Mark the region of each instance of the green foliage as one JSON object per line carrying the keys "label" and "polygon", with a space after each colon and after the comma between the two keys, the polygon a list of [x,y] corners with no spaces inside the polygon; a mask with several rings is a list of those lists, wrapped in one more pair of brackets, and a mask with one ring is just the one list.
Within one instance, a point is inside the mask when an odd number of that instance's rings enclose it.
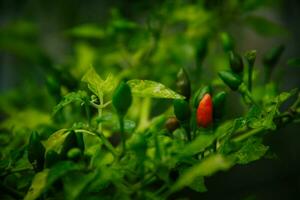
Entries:
{"label": "green foliage", "polygon": [[[26,21],[21,21],[0,29],[0,48],[21,58],[25,68],[24,77],[29,77],[26,83],[13,91],[2,94],[0,101],[1,107],[0,160],[1,196],[27,200],[42,199],[65,199],[69,200],[84,199],[167,199],[174,193],[179,193],[187,187],[197,192],[211,191],[205,184],[206,177],[228,170],[235,165],[245,165],[263,158],[274,157],[271,146],[265,146],[263,137],[269,133],[299,121],[299,92],[297,88],[289,91],[280,91],[280,80],[271,76],[271,71],[264,70],[267,81],[263,83],[260,79],[262,73],[260,63],[272,67],[272,74],[277,75],[276,67],[283,50],[282,45],[267,52],[262,60],[256,61],[256,50],[247,51],[244,55],[248,65],[243,66],[243,58],[235,53],[240,47],[230,27],[241,28],[244,24],[263,36],[280,35],[287,33],[280,26],[266,19],[252,14],[256,9],[268,6],[275,2],[254,0],[232,1],[205,1],[198,3],[191,1],[163,1],[154,6],[150,6],[144,2],[127,5],[132,9],[131,5],[141,5],[129,18],[123,10],[112,9],[108,15],[106,23],[100,24],[88,22],[63,31],[70,41],[71,51],[59,60],[52,59],[43,49],[37,40],[38,32],[37,25]],[[213,120],[209,128],[197,128],[196,111],[200,101],[207,92],[213,99]],[[299,66],[299,59],[288,60],[288,65]],[[230,88],[241,95],[231,95]],[[31,78],[38,67],[36,80]],[[229,67],[238,74],[228,71]],[[144,14],[143,6],[148,8]]]}

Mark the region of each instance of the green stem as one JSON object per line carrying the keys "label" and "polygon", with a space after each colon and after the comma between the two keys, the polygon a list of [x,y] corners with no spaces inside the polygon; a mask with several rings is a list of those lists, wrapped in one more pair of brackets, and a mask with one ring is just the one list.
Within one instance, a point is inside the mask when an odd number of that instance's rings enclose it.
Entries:
{"label": "green stem", "polygon": [[248,89],[251,93],[252,89],[252,79],[253,69],[253,65],[249,65],[248,72]]}
{"label": "green stem", "polygon": [[95,136],[97,136],[102,142],[105,147],[112,153],[115,158],[119,156],[118,155],[115,149],[105,136],[101,133],[103,132],[98,132],[94,133],[90,131],[81,129],[73,130],[76,132],[80,132]]}
{"label": "green stem", "polygon": [[122,148],[121,146],[121,157],[125,154],[126,150],[126,141],[124,127],[124,116],[120,116],[119,114],[120,133],[121,135]]}
{"label": "green stem", "polygon": [[265,129],[261,128],[257,128],[259,129],[253,129],[249,131],[234,138],[233,137],[233,142],[239,142],[243,140],[248,138],[249,137],[259,133],[263,131]]}

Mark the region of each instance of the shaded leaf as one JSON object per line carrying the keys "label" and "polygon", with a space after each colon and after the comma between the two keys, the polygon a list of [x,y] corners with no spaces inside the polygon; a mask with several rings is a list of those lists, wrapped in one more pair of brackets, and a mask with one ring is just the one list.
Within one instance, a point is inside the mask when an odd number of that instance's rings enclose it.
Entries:
{"label": "shaded leaf", "polygon": [[67,129],[60,129],[54,133],[45,141],[43,143],[46,149],[46,154],[47,152],[47,151],[52,150],[59,154],[62,148],[62,145],[64,141],[68,134],[66,132],[69,130]]}
{"label": "shaded leaf", "polygon": [[254,29],[257,33],[262,35],[265,36],[282,35],[287,33],[286,29],[280,25],[273,22],[263,17],[259,16],[252,16],[254,15],[246,17],[245,22],[248,25]]}
{"label": "shaded leaf", "polygon": [[202,176],[210,176],[217,172],[221,170],[225,170],[229,169],[232,165],[231,161],[230,161],[226,159],[221,155],[220,154],[216,154],[209,157],[195,165],[186,170],[179,178],[171,188],[171,192],[177,191],[193,183],[197,177]]}
{"label": "shaded leaf", "polygon": [[287,63],[289,66],[295,66],[299,67],[300,65],[300,58],[295,58],[293,59],[289,59]]}
{"label": "shaded leaf", "polygon": [[32,183],[24,199],[27,200],[32,200],[36,199],[41,196],[41,194],[47,190],[53,183],[61,177],[63,176],[70,171],[80,169],[80,167],[72,162],[68,161],[62,161],[64,162],[60,162],[55,165],[50,169],[46,169],[41,172],[37,173],[33,179]]}

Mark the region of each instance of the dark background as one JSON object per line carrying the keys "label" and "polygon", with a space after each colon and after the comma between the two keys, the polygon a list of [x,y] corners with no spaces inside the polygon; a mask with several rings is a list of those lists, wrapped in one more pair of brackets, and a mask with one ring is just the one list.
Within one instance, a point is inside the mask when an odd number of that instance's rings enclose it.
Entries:
{"label": "dark background", "polygon": [[[291,125],[283,129],[272,133],[265,139],[265,143],[270,145],[272,151],[277,154],[278,158],[274,160],[264,159],[254,162],[246,166],[237,166],[227,172],[223,172],[206,179],[206,183],[209,191],[200,195],[188,190],[175,196],[184,198],[188,196],[194,199],[277,199],[300,199],[300,136],[299,125]],[[146,14],[150,10],[160,6],[161,1],[124,1],[112,0],[108,1],[104,0],[100,1],[92,0],[55,0],[49,1],[27,0],[0,0],[0,27],[4,26],[12,21],[22,18],[36,22],[39,29],[37,39],[46,52],[49,54],[52,59],[58,62],[64,60],[71,50],[71,40],[63,37],[60,33],[64,30],[82,23],[97,23],[104,24],[109,16],[109,8],[114,7],[120,8],[122,15],[130,19],[135,19]],[[283,1],[282,7],[275,12],[261,11],[270,16],[275,20],[284,24],[291,33],[289,37],[283,40],[286,46],[286,50],[283,56],[284,58],[295,57],[299,57],[300,53],[299,41],[300,31],[300,1],[296,0]],[[22,72],[24,70],[15,57],[5,51],[0,50],[0,91],[3,92],[22,84],[22,81],[26,78]],[[281,40],[277,38],[271,39],[263,39],[246,30],[233,30],[234,34],[238,39],[238,43],[241,49],[248,49],[254,47],[258,47],[263,50]],[[291,69],[287,68],[285,77],[280,89],[285,90],[300,85],[299,69],[295,68]]]}

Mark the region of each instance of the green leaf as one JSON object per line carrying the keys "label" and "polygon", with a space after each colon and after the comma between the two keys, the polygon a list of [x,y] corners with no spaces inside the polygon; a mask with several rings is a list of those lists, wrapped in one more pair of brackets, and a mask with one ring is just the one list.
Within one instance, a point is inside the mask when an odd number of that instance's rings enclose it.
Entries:
{"label": "green leaf", "polygon": [[133,79],[135,80],[130,80],[127,82],[131,88],[133,95],[141,97],[163,98],[176,99],[183,99],[185,98],[181,95],[168,88],[162,84],[154,81],[146,80],[141,80]]}
{"label": "green leaf", "polygon": [[195,178],[193,182],[189,185],[187,186],[194,190],[198,192],[206,192],[207,190],[206,185],[205,187],[204,177],[200,176],[199,176]]}
{"label": "green leaf", "polygon": [[67,32],[68,35],[83,38],[91,38],[100,39],[104,37],[105,37],[105,32],[100,26],[93,24],[86,24],[82,25],[75,27],[68,31]]}
{"label": "green leaf", "polygon": [[51,135],[47,140],[43,142],[44,147],[46,148],[46,154],[47,152],[47,151],[52,150],[58,153],[59,154],[61,152],[62,146],[63,143],[68,134],[68,129],[60,129]]}
{"label": "green leaf", "polygon": [[280,25],[268,20],[268,19],[265,18],[260,16],[249,16],[245,18],[245,23],[255,30],[257,33],[262,35],[265,36],[283,35],[287,34],[287,30],[283,27]]}
{"label": "green leaf", "polygon": [[68,94],[64,96],[62,100],[54,107],[53,111],[53,115],[57,113],[60,110],[69,104],[73,102],[86,103],[88,102],[88,97],[86,92],[84,91],[78,90],[80,91],[74,92],[68,93]]}
{"label": "green leaf", "polygon": [[210,176],[217,172],[221,170],[225,170],[229,169],[232,165],[233,163],[219,154],[217,154],[209,157],[195,165],[186,170],[179,178],[171,188],[171,191],[174,192],[179,190],[193,183],[197,177],[202,176]]}
{"label": "green leaf", "polygon": [[191,156],[196,154],[205,150],[206,147],[210,146],[213,142],[215,138],[216,137],[212,134],[200,134],[197,138],[190,143],[183,149],[181,157],[182,156]]}
{"label": "green leaf", "polygon": [[88,84],[88,88],[96,95],[99,96],[100,94],[111,93],[114,89],[116,86],[116,81],[112,74],[108,74],[108,75],[104,81],[97,73],[92,66],[83,77],[82,80],[82,81],[87,83]]}
{"label": "green leaf", "polygon": [[80,167],[72,162],[68,161],[62,161],[64,162],[60,162],[55,165],[50,169],[46,169],[41,172],[37,173],[33,179],[32,183],[24,199],[25,200],[34,200],[41,196],[41,194],[47,190],[53,183],[61,177],[63,176],[70,171],[80,169]]}
{"label": "green leaf", "polygon": [[236,161],[236,163],[241,164],[246,164],[259,159],[263,156],[264,156],[267,151],[270,148],[262,144],[262,139],[253,138],[249,138],[244,144],[243,142],[241,149],[231,155]]}

